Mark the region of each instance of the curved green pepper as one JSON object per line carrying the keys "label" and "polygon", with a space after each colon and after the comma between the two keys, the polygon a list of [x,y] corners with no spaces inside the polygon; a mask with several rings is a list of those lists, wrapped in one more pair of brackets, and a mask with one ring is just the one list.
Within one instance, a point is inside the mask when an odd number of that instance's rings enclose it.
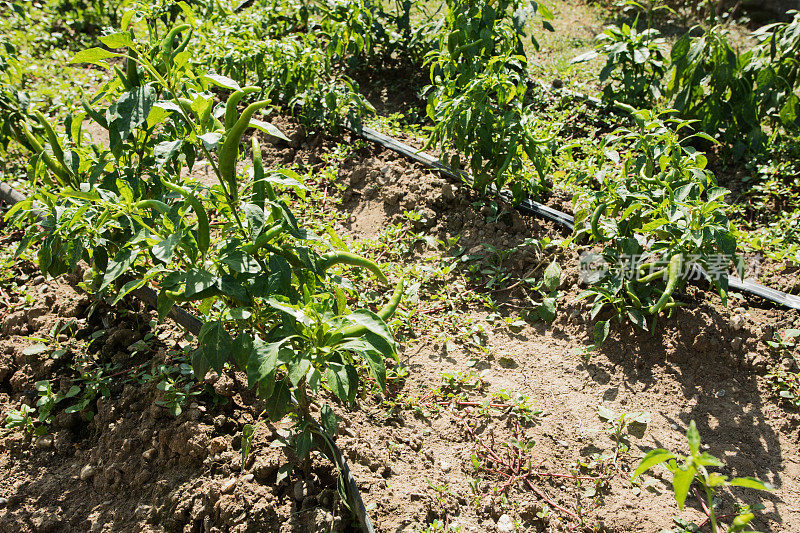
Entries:
{"label": "curved green pepper", "polygon": [[202,255],[206,253],[210,244],[210,228],[208,216],[201,202],[190,192],[177,185],[167,181],[163,181],[164,186],[168,189],[181,195],[185,200],[193,209],[197,217],[198,230],[197,233],[197,243]]}
{"label": "curved green pepper", "polygon": [[388,280],[377,264],[371,260],[361,256],[347,252],[333,252],[322,256],[317,264],[320,271],[324,272],[333,266],[339,264],[345,264],[364,268],[375,274],[378,279],[383,283],[388,283]]}

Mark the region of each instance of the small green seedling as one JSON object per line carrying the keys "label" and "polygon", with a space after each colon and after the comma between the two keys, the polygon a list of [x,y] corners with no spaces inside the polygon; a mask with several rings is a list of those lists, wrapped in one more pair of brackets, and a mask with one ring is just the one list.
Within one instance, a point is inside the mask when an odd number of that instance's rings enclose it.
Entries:
{"label": "small green seedling", "polygon": [[[692,420],[686,433],[690,451],[689,455],[683,456],[676,455],[664,449],[655,449],[646,454],[634,472],[632,480],[657,465],[664,464],[673,475],[672,483],[675,499],[680,510],[683,510],[684,504],[692,484],[697,483],[702,489],[705,495],[704,507],[707,511],[712,533],[718,533],[718,523],[714,508],[714,495],[722,488],[736,486],[769,491],[773,490],[769,484],[752,477],[738,477],[731,479],[724,475],[708,471],[707,467],[723,467],[724,465],[719,459],[705,452],[700,453],[701,441],[695,422]],[[740,532],[753,520],[754,515],[750,506],[741,506],[733,520],[728,532]]]}

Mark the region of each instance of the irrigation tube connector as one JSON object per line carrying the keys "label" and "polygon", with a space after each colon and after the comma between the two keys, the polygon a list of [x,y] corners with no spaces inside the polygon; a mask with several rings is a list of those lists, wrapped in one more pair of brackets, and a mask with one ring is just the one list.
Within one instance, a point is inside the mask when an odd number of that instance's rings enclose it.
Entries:
{"label": "irrigation tube connector", "polygon": [[[311,419],[315,432],[322,437],[329,449],[333,460],[344,481],[344,485],[350,508],[357,518],[362,530],[367,533],[374,533],[374,529],[368,515],[355,480],[341,451],[335,443],[333,437],[312,417]],[[167,317],[195,336],[199,337],[203,322],[198,318],[177,305],[173,305]],[[24,195],[4,182],[0,182],[0,200],[10,206],[26,199]],[[153,309],[157,309],[157,293],[149,287],[142,287],[131,292],[131,294]],[[45,218],[40,213],[36,213],[37,221],[41,221]],[[292,404],[296,404],[296,399],[291,397]]]}
{"label": "irrigation tube connector", "polygon": [[[376,143],[439,172],[452,180],[460,182],[465,181],[469,182],[469,177],[463,173],[457,171],[429,154],[416,149],[400,141],[363,125],[360,131],[350,127],[349,129],[366,140]],[[525,214],[549,220],[572,232],[574,231],[574,220],[573,216],[529,199],[525,199],[515,204],[510,191],[493,189],[491,192],[512,204],[521,212]],[[747,279],[742,279],[737,276],[728,275],[728,284],[730,289],[751,294],[792,309],[800,310],[800,297],[767,287]],[[696,272],[690,272],[689,279],[703,279],[710,282],[709,274],[700,267],[695,265]],[[572,96],[581,96],[588,101],[594,102],[594,98],[576,93]]]}

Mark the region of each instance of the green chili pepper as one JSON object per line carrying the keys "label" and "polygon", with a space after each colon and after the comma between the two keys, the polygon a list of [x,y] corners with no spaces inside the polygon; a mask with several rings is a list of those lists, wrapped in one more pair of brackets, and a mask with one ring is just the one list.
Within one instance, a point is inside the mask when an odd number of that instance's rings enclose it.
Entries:
{"label": "green chili pepper", "polygon": [[132,86],[125,74],[116,66],[114,66],[114,70],[115,72],[122,82],[125,89],[127,91],[131,90]]}
{"label": "green chili pepper", "polygon": [[105,117],[93,109],[89,103],[85,98],[81,98],[81,103],[84,109],[91,118],[97,123],[101,125],[104,129],[108,130],[109,128],[108,123]]}
{"label": "green chili pepper", "polygon": [[272,241],[278,237],[285,229],[281,221],[275,224],[256,238],[255,243],[243,245],[240,249],[247,254],[252,254],[265,247]]}
{"label": "green chili pepper", "polygon": [[655,280],[663,277],[667,270],[668,269],[662,269],[651,273],[636,280],[641,283],[648,283]]}
{"label": "green chili pepper", "polygon": [[626,292],[629,297],[636,307],[641,308],[642,304],[640,300],[636,294],[629,288],[626,287]]}
{"label": "green chili pepper", "polygon": [[602,233],[599,227],[599,222],[600,218],[607,208],[607,202],[601,202],[596,208],[592,215],[590,223],[590,227],[592,235],[597,242],[603,241],[605,237]]}
{"label": "green chili pepper", "polygon": [[188,24],[182,24],[172,29],[164,38],[161,43],[162,53],[164,57],[170,57],[172,53],[174,41],[175,37],[180,33],[186,31],[192,27]]}
{"label": "green chili pepper", "polygon": [[372,272],[383,283],[388,283],[388,280],[377,264],[371,260],[348,252],[333,252],[322,256],[320,260],[317,264],[320,271],[324,272],[331,267],[338,264],[345,264],[364,268]]}
{"label": "green chili pepper", "polygon": [[186,49],[189,43],[192,36],[193,30],[194,29],[190,28],[186,36],[176,49],[172,52],[171,57],[173,58],[179,53],[180,53]]}
{"label": "green chili pepper", "polygon": [[234,127],[237,120],[237,107],[240,101],[246,95],[262,90],[258,87],[249,86],[236,91],[231,94],[226,102],[225,121],[225,130],[227,131]]}
{"label": "green chili pepper", "polygon": [[210,297],[223,295],[223,292],[217,286],[212,286],[198,292],[191,296],[186,296],[180,291],[176,291],[166,290],[165,293],[169,298],[176,302],[180,303],[192,301],[203,300]]}
{"label": "green chili pepper", "polygon": [[238,155],[238,150],[242,135],[249,125],[252,115],[258,110],[268,105],[270,101],[261,101],[249,105],[243,112],[232,128],[228,132],[227,136],[222,146],[219,150],[219,169],[221,177],[228,183],[232,200],[234,204],[238,203],[238,188],[236,180],[236,162]]}
{"label": "green chili pepper", "polygon": [[134,58],[136,57],[136,52],[130,49],[128,55],[132,56],[126,59],[126,71],[127,79],[131,86],[137,87],[141,85],[141,83],[138,72],[138,65]]}
{"label": "green chili pepper", "polygon": [[179,194],[184,197],[185,201],[193,208],[197,217],[197,244],[202,254],[206,253],[210,244],[210,231],[209,220],[206,212],[199,199],[195,197],[192,193],[175,184],[171,183],[167,181],[163,181],[164,186],[168,189]]}
{"label": "green chili pepper", "polygon": [[64,165],[64,154],[56,134],[51,124],[39,111],[35,111],[34,114],[44,129],[54,155],[60,164]]}
{"label": "green chili pepper", "polygon": [[253,203],[264,210],[266,192],[264,178],[264,172],[261,149],[256,136],[251,137],[253,165],[253,175],[254,179],[253,188]]}
{"label": "green chili pepper", "polygon": [[668,268],[668,275],[666,287],[659,300],[649,310],[651,314],[657,314],[664,308],[677,285],[679,279],[682,262],[682,257],[680,253],[676,253],[670,260]]}
{"label": "green chili pepper", "polygon": [[157,200],[149,199],[137,202],[134,207],[138,210],[153,209],[164,215],[168,214],[170,210],[169,205]]}
{"label": "green chili pepper", "polygon": [[[402,299],[404,288],[404,278],[401,278],[396,287],[390,299],[376,314],[384,321],[388,321],[395,313]],[[341,329],[341,335],[346,338],[353,338],[362,336],[367,332],[367,328],[362,325],[354,325]]]}
{"label": "green chili pepper", "polygon": [[21,122],[15,128],[17,131],[17,138],[22,137],[29,145],[30,149],[40,156],[46,165],[56,177],[56,183],[63,186],[69,184],[69,174],[65,168],[45,151],[43,147],[36,137],[30,132],[25,124]]}

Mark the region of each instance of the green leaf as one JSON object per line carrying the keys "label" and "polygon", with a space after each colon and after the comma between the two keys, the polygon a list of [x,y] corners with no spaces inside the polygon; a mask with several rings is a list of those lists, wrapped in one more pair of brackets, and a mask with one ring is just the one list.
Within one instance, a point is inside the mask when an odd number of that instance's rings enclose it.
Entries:
{"label": "green leaf", "polygon": [[307,457],[310,451],[312,446],[313,440],[312,434],[308,430],[304,430],[297,436],[296,443],[296,447],[295,451],[298,459],[302,460]]}
{"label": "green leaf", "polygon": [[320,419],[323,429],[331,436],[335,437],[338,433],[338,418],[327,403],[322,406],[320,413]]}
{"label": "green leaf", "polygon": [[224,328],[222,322],[215,320],[204,323],[199,334],[199,342],[203,349],[203,354],[210,367],[220,373],[223,369],[224,365],[232,351],[233,341],[229,334]]}
{"label": "green leaf", "polygon": [[678,468],[673,472],[673,490],[676,501],[680,510],[682,511],[689,489],[696,472],[696,470],[692,465],[686,469]]}
{"label": "green leaf", "polygon": [[553,261],[547,268],[544,273],[544,285],[547,291],[552,291],[558,288],[560,284],[561,271],[561,267],[557,262]]}
{"label": "green leaf", "polygon": [[237,91],[241,89],[238,83],[232,79],[227,77],[215,74],[209,73],[201,77],[202,80],[206,80],[219,87],[233,91]]}
{"label": "green leaf", "polygon": [[570,64],[574,64],[591,61],[592,60],[599,56],[598,52],[592,50],[579,55],[570,60]]}
{"label": "green leaf", "polygon": [[108,266],[104,275],[102,284],[98,291],[102,291],[123,274],[127,273],[135,261],[137,256],[131,249],[123,249],[118,252]]}
{"label": "green leaf", "polygon": [[692,420],[687,430],[687,434],[686,434],[688,442],[692,455],[696,455],[699,451],[701,441],[699,433],[697,429],[696,424],[694,420]]}
{"label": "green leaf", "polygon": [[738,477],[730,480],[729,485],[737,486],[759,490],[773,491],[775,489],[771,484],[763,482],[755,478],[751,477]]}
{"label": "green leaf", "polygon": [[203,135],[200,135],[199,138],[203,143],[204,147],[210,152],[214,152],[216,149],[223,136],[218,132],[210,132]]}
{"label": "green leaf", "polygon": [[95,64],[102,67],[108,67],[108,64],[103,61],[103,60],[122,56],[121,55],[101,48],[94,47],[78,52],[69,62],[69,64],[77,64],[84,63]]}
{"label": "green leaf", "polygon": [[332,392],[344,402],[348,402],[350,395],[351,386],[350,377],[345,366],[337,363],[331,363],[326,370],[325,376],[328,386]]}
{"label": "green leaf", "polygon": [[309,371],[311,367],[311,361],[308,357],[308,354],[299,354],[290,361],[288,365],[288,377],[293,386],[296,387]]}
{"label": "green leaf", "polygon": [[248,379],[248,383],[250,387],[265,379],[273,377],[278,363],[279,355],[289,350],[283,346],[289,339],[284,339],[271,343],[265,343],[260,339],[256,338],[254,342],[253,349],[250,354],[246,369]]}
{"label": "green leaf", "polygon": [[191,361],[194,375],[197,380],[203,380],[210,369],[210,366],[203,352],[202,345],[192,352]]}
{"label": "green leaf", "polygon": [[116,295],[111,302],[111,305],[115,305],[123,298],[128,294],[133,291],[145,285],[148,279],[135,279],[127,282],[122,286]]}
{"label": "green leaf", "polygon": [[285,415],[291,402],[291,397],[288,379],[283,379],[276,383],[272,394],[266,402],[267,411],[267,415],[272,421],[277,422]]}
{"label": "green leaf", "polygon": [[252,336],[246,332],[242,332],[233,341],[231,349],[231,353],[232,357],[239,369],[246,371],[252,353],[253,353],[255,342]]}
{"label": "green leaf", "polygon": [[366,352],[363,354],[372,375],[380,387],[382,392],[386,393],[386,370],[383,358],[380,354],[373,352]]}
{"label": "green leaf", "polygon": [[599,346],[605,341],[608,336],[610,328],[610,324],[608,320],[603,321],[599,321],[594,324],[593,332],[593,336],[595,345]]}
{"label": "green leaf", "polygon": [[38,343],[31,346],[24,348],[22,352],[24,356],[25,355],[37,355],[47,351],[48,347],[45,343]]}
{"label": "green leaf", "polygon": [[155,102],[156,92],[152,86],[146,85],[134,88],[123,94],[115,104],[109,107],[107,119],[109,124],[109,130],[112,135],[117,134],[120,141],[124,141],[131,133],[135,129],[146,122],[148,116]]}
{"label": "green leaf", "polygon": [[234,272],[255,274],[261,272],[261,266],[255,259],[241,250],[235,249],[220,257],[220,261],[229,267]]}
{"label": "green leaf", "polygon": [[170,261],[176,248],[180,242],[182,237],[182,232],[178,230],[151,248],[153,256],[158,260],[166,264]]}
{"label": "green leaf", "polygon": [[654,466],[665,462],[676,457],[672,453],[664,449],[653,449],[644,456],[634,472],[631,480],[633,480],[640,475]]}
{"label": "green leaf", "polygon": [[154,147],[153,152],[158,167],[161,167],[179,154],[183,145],[183,141],[179,139],[172,141],[165,141],[160,143]]}
{"label": "green leaf", "polygon": [[246,204],[243,209],[245,212],[250,235],[250,238],[254,240],[262,233],[265,223],[265,213],[263,208],[253,204]]}
{"label": "green leaf", "polygon": [[344,317],[349,321],[362,326],[371,332],[377,335],[391,347],[393,353],[396,353],[396,344],[389,328],[384,321],[373,312],[366,310],[358,310]]}
{"label": "green leaf", "polygon": [[275,126],[270,123],[266,122],[253,118],[251,118],[249,125],[253,127],[262,131],[272,137],[284,140],[288,142],[289,141],[288,137]]}
{"label": "green leaf", "polygon": [[166,290],[160,290],[157,299],[157,310],[159,318],[159,322],[163,322],[168,315],[174,304],[174,301],[166,295]]}
{"label": "green leaf", "polygon": [[190,297],[217,284],[218,278],[206,270],[196,269],[189,269],[186,274],[186,282],[184,294],[186,297]]}
{"label": "green leaf", "polygon": [[597,408],[597,413],[600,418],[607,421],[613,421],[616,417],[616,413],[611,409],[601,405]]}
{"label": "green leaf", "polygon": [[129,33],[125,32],[119,32],[99,37],[100,42],[109,48],[116,48],[131,47],[135,44]]}

